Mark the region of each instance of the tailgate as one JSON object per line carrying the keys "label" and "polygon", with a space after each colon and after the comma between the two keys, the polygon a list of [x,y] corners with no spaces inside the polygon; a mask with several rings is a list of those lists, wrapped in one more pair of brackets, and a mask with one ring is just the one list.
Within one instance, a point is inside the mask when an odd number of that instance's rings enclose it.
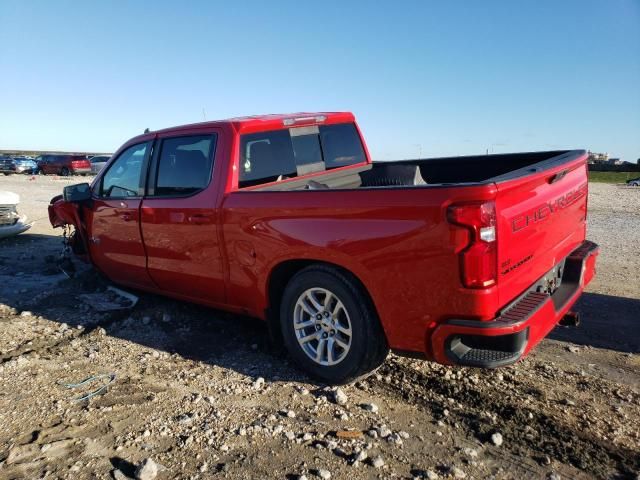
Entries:
{"label": "tailgate", "polygon": [[585,240],[588,184],[586,161],[587,155],[581,151],[564,154],[543,164],[538,164],[531,167],[532,172],[522,176],[497,182],[497,195],[496,199],[498,252],[498,288],[500,305],[507,304],[547,273],[581,243]]}

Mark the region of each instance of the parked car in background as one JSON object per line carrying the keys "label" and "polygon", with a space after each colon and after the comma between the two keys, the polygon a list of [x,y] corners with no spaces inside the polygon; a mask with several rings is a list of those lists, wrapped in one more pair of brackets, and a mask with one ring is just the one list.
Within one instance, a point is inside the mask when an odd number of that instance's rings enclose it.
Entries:
{"label": "parked car in background", "polygon": [[640,177],[637,178],[628,180],[627,183],[627,185],[632,186],[640,186]]}
{"label": "parked car in background", "polygon": [[55,174],[65,176],[78,174],[83,175],[91,174],[91,164],[85,155],[63,154],[47,154],[37,157],[37,165],[38,173],[43,174]]}
{"label": "parked car in background", "polygon": [[54,227],[74,225],[70,248],[116,283],[267,320],[273,336],[286,344],[296,364],[326,383],[344,383],[376,369],[391,349],[446,364],[491,368],[511,364],[524,356],[562,320],[578,321],[571,308],[594,275],[598,246],[585,240],[588,185],[585,151],[554,151],[380,162],[372,162],[352,113],[306,113],[239,118],[148,132],[125,143],[91,184],[70,185],[49,203],[49,218]]}
{"label": "parked car in background", "polygon": [[29,157],[14,157],[15,164],[16,168],[16,173],[30,174],[36,172],[37,168],[37,164],[33,158]]}
{"label": "parked car in background", "polygon": [[106,164],[111,157],[110,155],[97,155],[90,158],[91,168],[91,173],[96,174],[100,172],[100,171]]}
{"label": "parked car in background", "polygon": [[3,173],[4,175],[8,175],[16,173],[16,163],[14,159],[10,157],[6,156],[0,156],[0,173]]}

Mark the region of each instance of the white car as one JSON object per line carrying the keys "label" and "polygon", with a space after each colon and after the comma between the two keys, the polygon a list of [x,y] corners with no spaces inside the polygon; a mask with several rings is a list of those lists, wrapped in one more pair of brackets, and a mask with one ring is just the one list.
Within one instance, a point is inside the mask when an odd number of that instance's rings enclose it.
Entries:
{"label": "white car", "polygon": [[111,157],[112,156],[106,155],[97,155],[89,159],[91,165],[91,173],[95,175],[100,172],[100,171],[106,164]]}
{"label": "white car", "polygon": [[27,216],[20,216],[17,212],[17,205],[19,204],[20,198],[18,194],[6,191],[0,191],[0,238],[3,238],[16,235],[25,231],[31,228],[32,224],[27,224]]}

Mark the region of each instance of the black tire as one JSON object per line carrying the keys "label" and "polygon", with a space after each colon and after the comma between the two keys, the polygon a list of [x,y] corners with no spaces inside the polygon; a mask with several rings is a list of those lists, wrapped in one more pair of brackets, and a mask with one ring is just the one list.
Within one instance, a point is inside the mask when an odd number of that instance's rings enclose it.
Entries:
{"label": "black tire", "polygon": [[68,168],[66,167],[62,167],[60,173],[61,176],[65,176],[65,177],[70,175],[70,172]]}
{"label": "black tire", "polygon": [[[371,373],[383,363],[389,351],[385,336],[372,303],[356,279],[351,275],[329,266],[321,265],[313,265],[302,270],[293,276],[286,287],[282,299],[280,313],[280,324],[284,343],[295,363],[316,379],[329,384],[346,384]],[[338,364],[330,366],[317,363],[307,355],[299,343],[294,329],[294,312],[296,304],[301,295],[310,288],[321,288],[331,291],[342,303],[348,313],[351,325],[351,345],[344,358]]]}

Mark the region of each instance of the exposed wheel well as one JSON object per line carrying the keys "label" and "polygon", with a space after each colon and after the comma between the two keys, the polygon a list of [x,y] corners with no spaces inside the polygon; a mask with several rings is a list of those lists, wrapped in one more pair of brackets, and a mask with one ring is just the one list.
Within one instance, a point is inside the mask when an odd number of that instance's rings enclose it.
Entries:
{"label": "exposed wheel well", "polygon": [[363,283],[355,274],[341,266],[328,262],[304,259],[305,260],[291,260],[280,263],[273,269],[269,277],[267,286],[268,300],[268,307],[266,313],[266,317],[271,337],[274,342],[279,346],[283,345],[279,319],[282,295],[285,288],[288,283],[294,275],[305,268],[314,265],[330,267],[340,271],[343,274],[350,277],[355,281],[369,301],[377,317],[377,311],[369,293]]}

